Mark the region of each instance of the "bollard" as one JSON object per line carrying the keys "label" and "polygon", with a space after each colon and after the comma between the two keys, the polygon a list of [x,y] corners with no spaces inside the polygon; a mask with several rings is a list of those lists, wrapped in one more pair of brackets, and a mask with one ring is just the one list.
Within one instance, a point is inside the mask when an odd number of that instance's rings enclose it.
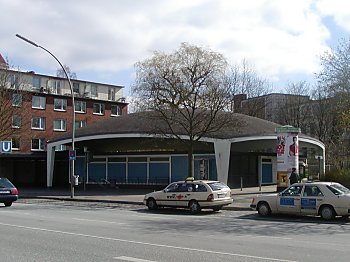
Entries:
{"label": "bollard", "polygon": [[241,192],[243,189],[243,177],[241,175]]}

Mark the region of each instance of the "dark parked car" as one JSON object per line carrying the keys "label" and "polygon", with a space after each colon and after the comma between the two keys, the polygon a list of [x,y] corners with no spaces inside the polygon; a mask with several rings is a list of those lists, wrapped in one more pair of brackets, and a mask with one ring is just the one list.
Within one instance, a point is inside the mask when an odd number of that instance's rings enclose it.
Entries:
{"label": "dark parked car", "polygon": [[5,203],[3,204],[7,207],[12,205],[12,203],[18,199],[18,191],[14,185],[6,178],[1,178],[0,176],[0,203]]}

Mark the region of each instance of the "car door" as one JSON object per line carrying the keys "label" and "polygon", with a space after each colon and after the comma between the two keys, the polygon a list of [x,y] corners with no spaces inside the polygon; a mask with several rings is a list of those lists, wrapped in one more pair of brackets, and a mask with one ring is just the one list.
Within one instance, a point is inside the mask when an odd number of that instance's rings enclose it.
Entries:
{"label": "car door", "polygon": [[195,197],[194,195],[196,194],[194,184],[190,182],[186,182],[179,186],[178,191],[176,195],[177,202],[177,206],[183,207],[187,207],[189,203],[189,200],[194,199]]}
{"label": "car door", "polygon": [[292,185],[290,187],[278,194],[277,201],[277,206],[278,212],[282,213],[299,214],[300,214],[301,200],[301,194],[303,186],[301,185]]}
{"label": "car door", "polygon": [[301,214],[308,215],[317,215],[317,211],[321,204],[322,204],[324,200],[324,196],[323,194],[317,185],[305,185],[304,188],[301,199]]}
{"label": "car door", "polygon": [[167,206],[177,206],[177,201],[176,197],[179,188],[182,183],[173,183],[169,185],[168,185],[157,198],[157,200],[156,200],[158,205]]}

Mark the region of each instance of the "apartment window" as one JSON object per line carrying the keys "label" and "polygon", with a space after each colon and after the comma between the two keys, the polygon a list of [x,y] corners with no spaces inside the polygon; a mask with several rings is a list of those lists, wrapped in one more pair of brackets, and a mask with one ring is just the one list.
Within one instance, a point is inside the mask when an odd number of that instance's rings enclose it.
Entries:
{"label": "apartment window", "polygon": [[66,120],[64,119],[55,119],[54,122],[54,131],[66,131]]}
{"label": "apartment window", "polygon": [[86,102],[82,101],[75,101],[75,103],[73,104],[75,104],[74,108],[75,112],[82,113],[86,113]]}
{"label": "apartment window", "polygon": [[55,94],[61,94],[61,82],[58,80],[52,80],[52,92]]}
{"label": "apartment window", "polygon": [[115,101],[115,88],[109,87],[108,90],[108,100]]}
{"label": "apartment window", "polygon": [[41,79],[38,77],[34,76],[32,80],[32,88],[36,90],[39,90],[41,87]]}
{"label": "apartment window", "polygon": [[12,118],[12,128],[20,128],[21,126],[21,116],[19,115],[13,115]]}
{"label": "apartment window", "polygon": [[19,88],[19,75],[15,74],[11,74],[10,76],[9,74],[10,86],[12,88]]}
{"label": "apartment window", "polygon": [[32,129],[36,129],[43,130],[45,129],[45,118],[43,117],[33,117],[32,120]]}
{"label": "apartment window", "polygon": [[73,84],[73,92],[78,93],[79,93],[79,88],[80,90],[79,86],[80,88],[80,84],[76,82],[73,82],[72,86]]}
{"label": "apartment window", "polygon": [[79,121],[75,121],[75,128],[77,129],[83,127],[85,127],[87,124],[85,120],[81,120]]}
{"label": "apartment window", "polygon": [[63,151],[67,150],[67,149],[66,145],[60,145],[56,147],[55,150],[56,151]]}
{"label": "apartment window", "polygon": [[19,107],[23,106],[22,105],[22,95],[20,94],[12,94],[12,106]]}
{"label": "apartment window", "polygon": [[121,106],[117,105],[112,105],[111,108],[111,116],[120,116],[122,111]]}
{"label": "apartment window", "polygon": [[45,149],[45,140],[43,139],[32,139],[31,142],[31,150],[36,151],[44,151]]}
{"label": "apartment window", "polygon": [[12,150],[19,150],[20,148],[20,138],[12,138]]}
{"label": "apartment window", "polygon": [[95,85],[91,85],[91,96],[94,97],[98,97],[97,88],[97,86]]}
{"label": "apartment window", "polygon": [[93,114],[97,114],[102,115],[104,114],[104,104],[98,103],[94,103],[93,106]]}
{"label": "apartment window", "polygon": [[46,105],[46,98],[44,97],[37,96],[33,96],[32,99],[32,108],[37,109],[45,109]]}
{"label": "apartment window", "polygon": [[67,100],[65,99],[61,99],[55,98],[54,101],[54,110],[57,111],[66,111],[67,109]]}

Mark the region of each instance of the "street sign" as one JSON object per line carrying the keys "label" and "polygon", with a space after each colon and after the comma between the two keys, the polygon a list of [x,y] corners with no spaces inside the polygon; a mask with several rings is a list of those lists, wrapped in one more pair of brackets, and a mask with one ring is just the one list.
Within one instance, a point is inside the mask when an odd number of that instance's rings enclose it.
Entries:
{"label": "street sign", "polygon": [[1,153],[12,153],[12,141],[2,141],[0,142],[1,144]]}
{"label": "street sign", "polygon": [[69,160],[76,160],[76,150],[69,150]]}

